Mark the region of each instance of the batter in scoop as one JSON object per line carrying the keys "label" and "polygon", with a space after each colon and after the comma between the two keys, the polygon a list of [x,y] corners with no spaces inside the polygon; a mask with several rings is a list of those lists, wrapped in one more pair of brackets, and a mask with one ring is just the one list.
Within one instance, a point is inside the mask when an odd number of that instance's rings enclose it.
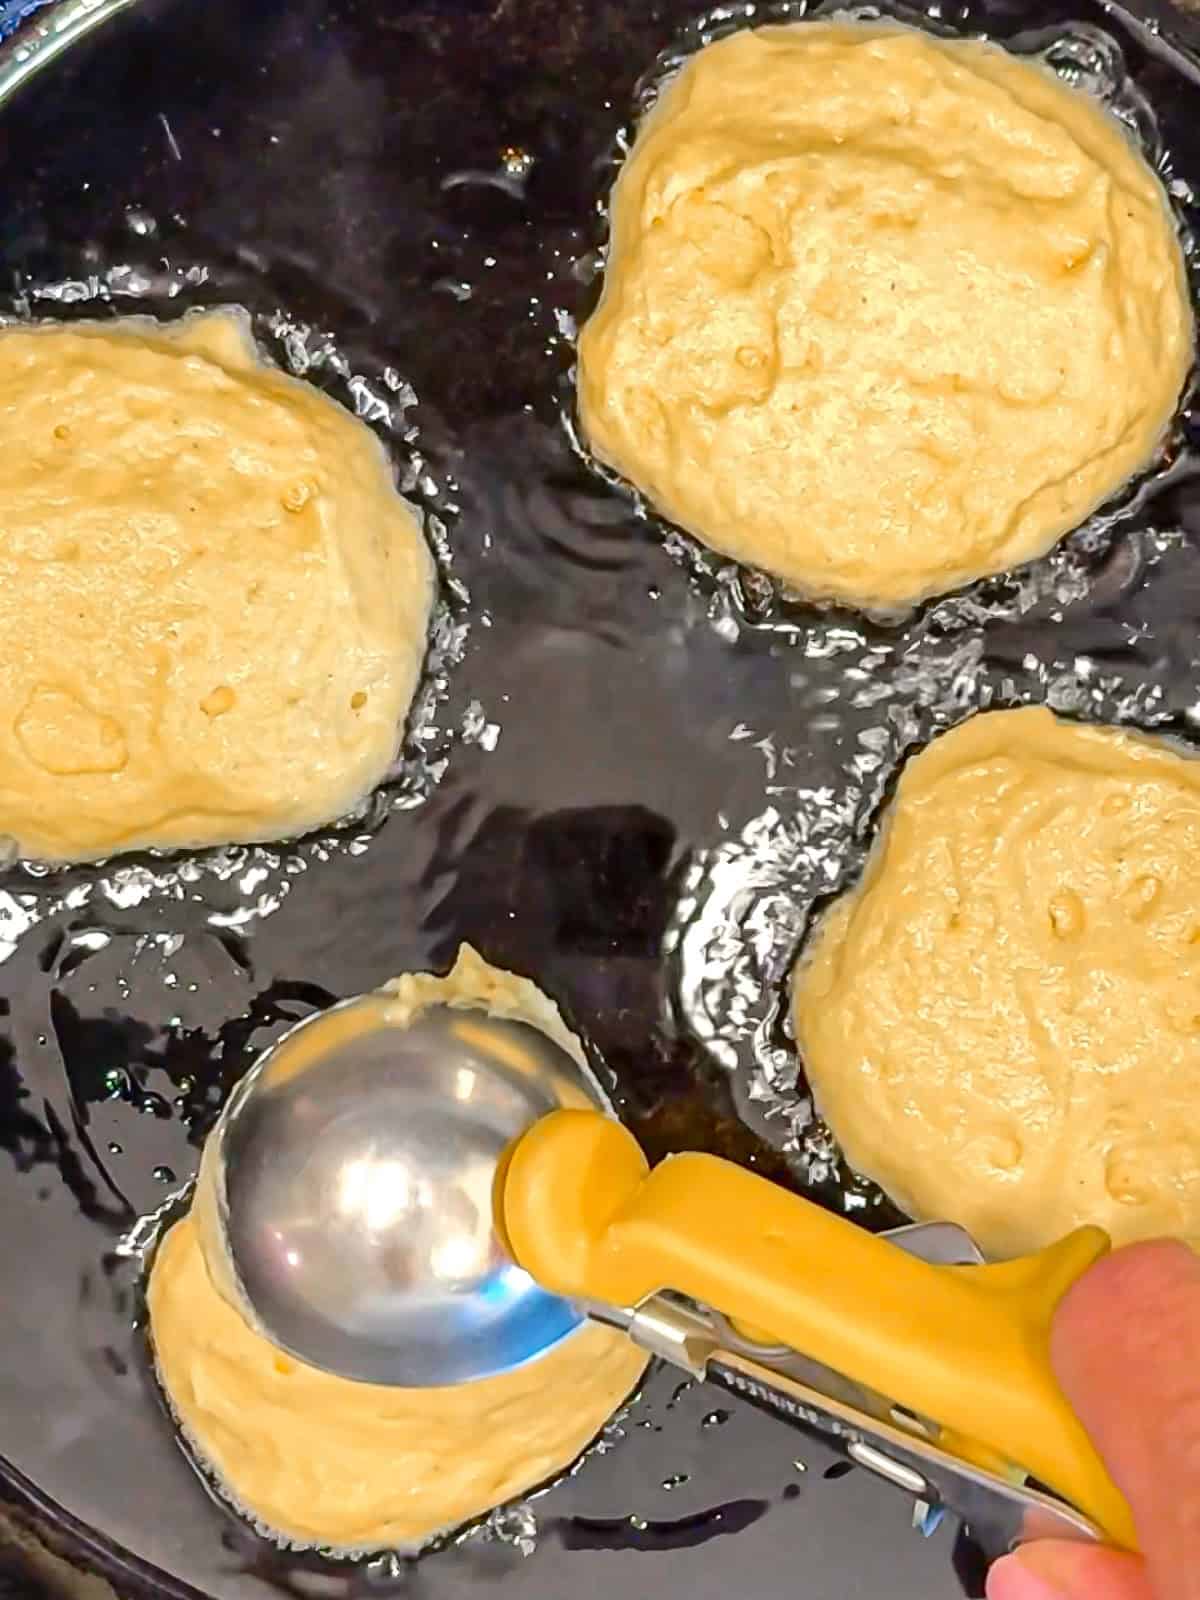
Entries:
{"label": "batter in scoop", "polygon": [[[311,1368],[280,1351],[252,1329],[209,1280],[194,1216],[172,1228],[156,1253],[147,1296],[157,1371],[192,1450],[212,1469],[228,1496],[264,1531],[286,1544],[331,1546],[341,1550],[410,1549],[556,1476],[572,1463],[636,1386],[647,1359],[621,1332],[588,1324],[539,1359],[511,1373],[473,1383],[438,1389],[401,1389],[352,1382]],[[387,986],[413,1016],[432,1004],[469,1005],[537,1026],[583,1065],[582,1048],[550,1001],[531,983],[488,966],[467,946],[446,979],[410,974]]]}
{"label": "batter in scoop", "polygon": [[396,754],[423,657],[433,589],[433,566],[414,516],[397,494],[383,447],[365,425],[318,391],[257,360],[245,319],[217,312],[164,327],[149,320],[0,329],[0,610],[0,829],[24,855],[50,860],[82,859],[138,846],[195,846],[293,835],[343,814],[382,778]]}
{"label": "batter in scoop", "polygon": [[919,1219],[950,1219],[967,1227],[990,1257],[1011,1257],[1045,1246],[1080,1223],[1100,1224],[1120,1243],[1161,1235],[1200,1240],[1200,762],[1159,743],[1118,731],[1063,722],[1042,708],[979,715],[936,741],[907,766],[860,884],[838,901],[813,933],[793,981],[796,1036],[817,1102],[853,1166],[876,1180],[907,1213]]}
{"label": "batter in scoop", "polygon": [[661,512],[718,551],[772,573],[804,594],[886,611],[1042,554],[1151,458],[1175,407],[1191,361],[1192,321],[1179,242],[1160,182],[1112,115],[1039,65],[978,41],[946,41],[894,24],[805,22],[741,32],[703,49],[668,83],[642,127],[614,191],[603,299],[580,335],[578,394],[583,433],[597,456],[633,482]]}

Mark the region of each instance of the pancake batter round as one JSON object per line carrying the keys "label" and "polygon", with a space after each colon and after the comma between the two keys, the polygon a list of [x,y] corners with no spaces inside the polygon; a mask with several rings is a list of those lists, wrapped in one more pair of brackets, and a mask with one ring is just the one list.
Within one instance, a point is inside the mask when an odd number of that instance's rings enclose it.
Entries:
{"label": "pancake batter round", "polygon": [[1100,1224],[1120,1243],[1161,1234],[1200,1240],[1200,762],[1161,744],[1117,731],[1062,722],[1043,708],[981,714],[935,741],[905,769],[860,884],[836,903],[812,934],[793,981],[796,1036],[816,1100],[854,1168],[875,1179],[910,1216],[960,1222],[993,1258],[1013,1257],[1049,1243],[1080,1223]]}
{"label": "pancake batter round", "polygon": [[1192,326],[1181,249],[1161,185],[1113,116],[1040,66],[978,41],[943,41],[897,24],[801,23],[740,32],[700,51],[667,85],[643,125],[614,190],[604,297],[580,336],[578,393],[583,434],[598,457],[639,487],[658,510],[718,551],[772,573],[805,595],[886,611],[1039,556],[1152,458],[1190,367]]}
{"label": "pancake batter round", "polygon": [[291,836],[344,814],[381,779],[395,758],[423,656],[433,591],[433,565],[415,517],[397,494],[385,450],[366,426],[317,390],[257,361],[245,318],[215,312],[163,326],[145,318],[107,324],[12,326],[0,330],[0,418],[15,446],[0,453],[0,627],[8,644],[0,660],[0,829],[24,855],[53,861],[87,858],[141,846],[197,846]]}
{"label": "pancake batter round", "polygon": [[[559,1474],[574,1461],[639,1381],[647,1359],[623,1334],[597,1324],[587,1324],[540,1359],[501,1377],[445,1388],[403,1389],[352,1382],[306,1366],[268,1343],[219,1293],[208,1276],[195,1212],[171,1229],[157,1251],[147,1292],[157,1373],[192,1449],[211,1467],[229,1497],[264,1531],[285,1544],[329,1546],[348,1552],[389,1548],[412,1549]],[[387,986],[414,1016],[431,1003],[472,1006],[538,1026],[584,1066],[583,1050],[552,1003],[530,982],[489,966],[465,945],[447,978],[410,974]]]}

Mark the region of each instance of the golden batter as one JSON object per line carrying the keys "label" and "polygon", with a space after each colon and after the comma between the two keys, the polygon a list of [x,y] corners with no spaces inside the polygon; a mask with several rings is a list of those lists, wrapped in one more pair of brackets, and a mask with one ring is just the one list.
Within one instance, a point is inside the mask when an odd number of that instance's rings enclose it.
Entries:
{"label": "golden batter", "polygon": [[[192,1217],[172,1228],[157,1252],[147,1295],[158,1372],[178,1419],[194,1450],[212,1467],[232,1499],[265,1531],[284,1542],[346,1549],[413,1548],[560,1473],[577,1457],[636,1385],[647,1359],[624,1335],[596,1324],[587,1325],[539,1360],[517,1371],[480,1382],[439,1389],[401,1389],[354,1383],[298,1363],[254,1331],[212,1286]],[[517,1018],[539,1027],[584,1065],[582,1049],[554,1006],[531,982],[491,968],[466,945],[448,977],[404,976],[388,987],[413,1017],[431,1003],[479,1006],[496,1016]]]}
{"label": "golden batter", "polygon": [[433,586],[433,566],[413,515],[398,496],[383,448],[366,427],[319,391],[257,362],[244,319],[216,312],[167,327],[148,321],[0,329],[0,523],[0,829],[27,855],[51,860],[87,858],[137,846],[193,846],[296,834],[344,813],[379,781],[394,758],[422,661]]}
{"label": "golden batter", "polygon": [[604,298],[579,339],[579,400],[585,436],[598,456],[633,482],[666,515],[718,551],[767,570],[806,594],[885,610],[1039,556],[1152,457],[1190,368],[1192,327],[1181,250],[1160,183],[1116,121],[1096,103],[1046,70],[979,41],[944,41],[896,24],[806,22],[742,32],[703,49],[668,85],[643,125],[614,191]]}
{"label": "golden batter", "polygon": [[1080,1223],[1100,1224],[1120,1243],[1161,1234],[1200,1239],[1200,762],[1135,735],[1059,721],[1042,708],[979,715],[936,741],[907,766],[861,884],[839,901],[817,929],[794,979],[794,1013],[798,1043],[819,1105],[854,1167],[875,1179],[911,1216],[963,1223],[990,1256],[1011,1257],[1043,1246]]}

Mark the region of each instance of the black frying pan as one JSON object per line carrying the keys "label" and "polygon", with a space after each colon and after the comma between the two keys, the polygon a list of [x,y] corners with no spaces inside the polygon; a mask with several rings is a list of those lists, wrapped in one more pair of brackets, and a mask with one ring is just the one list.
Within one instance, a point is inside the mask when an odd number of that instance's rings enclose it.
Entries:
{"label": "black frying pan", "polygon": [[[222,1096],[258,1050],[295,1017],[408,969],[446,967],[461,939],[544,986],[608,1066],[620,1106],[654,1155],[694,1145],[731,1155],[878,1225],[895,1219],[876,1193],[844,1172],[806,1107],[777,1003],[808,910],[853,871],[904,751],[980,705],[1046,699],[1084,716],[1125,717],[1190,738],[1200,688],[1198,508],[1185,418],[1176,465],[1024,576],[982,584],[888,629],[780,602],[770,589],[669,538],[578,458],[565,426],[570,320],[586,314],[615,137],[659,52],[698,31],[690,0],[447,0],[141,0],[40,69],[0,111],[0,293],[30,315],[91,316],[239,301],[282,362],[326,349],[310,375],[346,401],[391,403],[391,425],[373,408],[411,493],[446,525],[446,641],[467,633],[436,714],[369,818],[292,847],[38,875],[16,866],[0,886],[0,1479],[44,1537],[134,1596],[264,1597],[276,1591],[563,1600],[563,1596],[935,1600],[981,1591],[969,1543],[946,1525],[926,1540],[910,1530],[910,1503],[779,1424],[662,1374],[573,1479],[417,1563],[383,1560],[353,1569],[273,1553],[210,1499],[175,1444],[145,1366],[135,1268],[113,1252],[128,1227],[187,1178]],[[1088,0],[984,0],[943,9],[943,25],[1017,36],[1079,18],[1110,31],[1156,113],[1171,177],[1200,184],[1196,69],[1165,44],[1200,40],[1183,15],[1139,2],[1134,19]],[[305,322],[333,336],[328,348],[296,332]]]}

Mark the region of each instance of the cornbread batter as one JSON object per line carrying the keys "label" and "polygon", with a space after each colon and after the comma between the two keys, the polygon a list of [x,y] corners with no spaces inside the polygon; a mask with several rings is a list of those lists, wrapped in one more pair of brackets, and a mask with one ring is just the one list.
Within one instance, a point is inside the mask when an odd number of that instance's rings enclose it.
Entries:
{"label": "cornbread batter", "polygon": [[853,1166],[875,1179],[913,1217],[963,1223],[989,1255],[1008,1258],[1043,1246],[1080,1223],[1099,1223],[1120,1243],[1158,1234],[1200,1239],[1200,764],[1142,737],[1059,721],[1042,708],[979,715],[936,741],[907,766],[860,886],[842,898],[818,927],[793,982],[796,1034],[816,1098]]}
{"label": "cornbread batter", "polygon": [[317,390],[258,363],[243,320],[217,312],[165,327],[147,320],[0,329],[0,512],[0,633],[0,828],[25,855],[52,860],[86,858],[137,846],[191,846],[292,835],[343,813],[382,777],[395,755],[423,656],[432,595],[432,563],[413,515],[396,494],[384,449],[365,426]]}
{"label": "cornbread batter", "polygon": [[579,339],[579,400],[584,434],[598,457],[630,479],[664,514],[722,553],[765,569],[806,594],[885,610],[1039,556],[1151,458],[1189,371],[1192,327],[1180,247],[1160,183],[1112,116],[1039,66],[977,41],[943,41],[895,24],[805,22],[741,32],[701,50],[668,85],[643,125],[614,191],[604,296]]}
{"label": "cornbread batter", "polygon": [[[173,1227],[158,1250],[149,1283],[150,1320],[158,1372],[186,1437],[243,1511],[273,1536],[290,1543],[348,1549],[411,1548],[553,1477],[574,1460],[633,1389],[645,1368],[645,1357],[624,1335],[596,1324],[586,1325],[537,1361],[503,1376],[448,1388],[404,1389],[359,1384],[313,1369],[284,1354],[248,1326],[210,1282],[193,1216]],[[465,945],[449,976],[407,975],[388,987],[414,1016],[431,1003],[472,1006],[538,1026],[583,1065],[582,1049],[551,1002],[530,982],[490,967]]]}

